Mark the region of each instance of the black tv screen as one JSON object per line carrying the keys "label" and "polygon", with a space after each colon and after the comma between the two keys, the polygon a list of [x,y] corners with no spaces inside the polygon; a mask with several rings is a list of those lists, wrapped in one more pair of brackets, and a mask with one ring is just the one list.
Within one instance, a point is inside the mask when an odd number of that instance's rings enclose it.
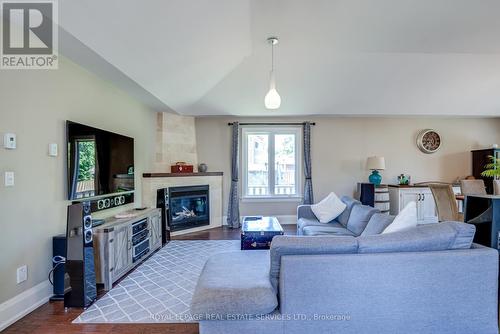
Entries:
{"label": "black tv screen", "polygon": [[134,139],[129,137],[69,121],[66,121],[67,135],[67,159],[68,181],[68,200],[75,200],[123,192],[129,192],[134,190]]}

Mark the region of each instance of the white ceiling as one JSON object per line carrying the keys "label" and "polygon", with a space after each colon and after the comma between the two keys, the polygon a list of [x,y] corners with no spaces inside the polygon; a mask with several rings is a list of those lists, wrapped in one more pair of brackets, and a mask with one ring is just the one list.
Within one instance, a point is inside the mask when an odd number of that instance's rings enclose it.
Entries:
{"label": "white ceiling", "polygon": [[[160,104],[181,114],[192,115],[278,116],[285,115],[409,115],[500,116],[500,0],[204,0],[105,0],[99,1],[60,1],[60,26],[110,65],[135,82],[124,88],[130,90],[144,89],[155,101],[155,109]],[[268,73],[270,65],[270,50],[265,39],[276,34],[281,40],[275,51],[277,86],[282,99],[282,107],[276,111],[266,110],[262,103],[268,87]],[[92,67],[92,62],[84,61],[86,67]],[[124,79],[115,75],[118,84]],[[98,73],[103,69],[90,68]]]}

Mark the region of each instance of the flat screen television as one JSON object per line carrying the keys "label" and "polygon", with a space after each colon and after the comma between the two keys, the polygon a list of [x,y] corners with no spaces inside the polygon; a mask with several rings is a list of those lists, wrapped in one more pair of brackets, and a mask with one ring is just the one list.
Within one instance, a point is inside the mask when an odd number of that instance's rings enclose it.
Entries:
{"label": "flat screen television", "polygon": [[134,191],[134,139],[129,137],[74,122],[66,121],[67,139],[67,159],[68,193],[68,200],[78,200],[105,195]]}

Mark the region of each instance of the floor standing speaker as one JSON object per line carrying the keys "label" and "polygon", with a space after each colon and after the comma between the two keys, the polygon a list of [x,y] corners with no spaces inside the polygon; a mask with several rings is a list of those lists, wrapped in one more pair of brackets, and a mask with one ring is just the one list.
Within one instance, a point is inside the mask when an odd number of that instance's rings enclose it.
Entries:
{"label": "floor standing speaker", "polygon": [[162,244],[163,246],[171,240],[170,232],[170,227],[168,222],[168,218],[169,202],[168,188],[157,189],[157,208],[161,208],[162,231]]}
{"label": "floor standing speaker", "polygon": [[64,307],[88,307],[95,300],[97,296],[94,260],[91,210],[89,201],[68,206],[67,219],[67,231],[66,235],[67,243],[67,251],[65,267],[65,275],[69,278],[64,281],[70,286],[65,286]]}

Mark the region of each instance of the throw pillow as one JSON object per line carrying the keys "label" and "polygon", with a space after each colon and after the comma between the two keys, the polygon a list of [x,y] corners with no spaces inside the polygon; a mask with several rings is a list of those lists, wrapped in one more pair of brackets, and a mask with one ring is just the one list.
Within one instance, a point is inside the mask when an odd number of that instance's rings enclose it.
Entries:
{"label": "throw pillow", "polygon": [[316,204],[311,205],[311,209],[314,214],[321,223],[327,223],[338,217],[346,208],[346,204],[342,202],[334,192],[331,192],[328,196]]}
{"label": "throw pillow", "polygon": [[382,234],[400,231],[417,226],[417,215],[416,202],[412,201],[406,205],[394,219],[392,223],[383,230]]}

